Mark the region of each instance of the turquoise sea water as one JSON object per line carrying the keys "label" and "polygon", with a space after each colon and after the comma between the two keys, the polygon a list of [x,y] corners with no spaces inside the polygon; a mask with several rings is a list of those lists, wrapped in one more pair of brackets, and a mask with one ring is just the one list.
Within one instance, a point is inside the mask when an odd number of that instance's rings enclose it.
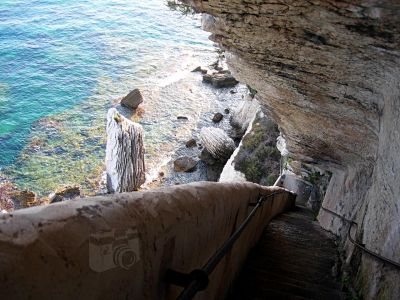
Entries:
{"label": "turquoise sea water", "polygon": [[[1,0],[0,8],[0,170],[21,187],[46,193],[63,183],[79,183],[91,188],[87,178],[82,178],[82,173],[89,174],[99,170],[104,159],[104,119],[107,109],[134,88],[139,87],[146,97],[141,116],[135,119],[145,127],[147,158],[151,167],[161,163],[172,148],[182,130],[178,130],[181,125],[176,124],[176,115],[183,114],[191,116],[189,125],[194,125],[202,112],[210,109],[209,96],[199,100],[201,87],[190,87],[185,83],[195,80],[189,73],[191,67],[209,62],[215,58],[214,49],[206,33],[201,30],[199,18],[184,17],[168,9],[162,0]],[[200,101],[192,101],[181,89],[188,91]]]}

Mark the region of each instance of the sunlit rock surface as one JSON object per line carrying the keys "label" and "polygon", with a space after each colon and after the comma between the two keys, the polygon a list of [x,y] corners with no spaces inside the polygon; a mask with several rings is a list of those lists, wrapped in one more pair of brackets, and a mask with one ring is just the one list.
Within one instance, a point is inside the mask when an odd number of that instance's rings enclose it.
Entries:
{"label": "sunlit rock surface", "polygon": [[[247,1],[231,0],[188,0],[197,10],[213,16],[203,18],[203,28],[213,31],[211,38],[229,53],[228,62],[236,78],[257,90],[261,104],[277,122],[293,157],[332,171],[333,176],[323,205],[350,219],[354,219],[359,225],[359,239],[368,248],[396,261],[400,261],[400,160],[398,156],[400,148],[400,82],[400,3],[394,0],[382,1],[281,1],[251,0]],[[365,255],[358,259],[359,253],[346,243],[346,254],[365,298],[400,299],[400,272]],[[347,234],[347,224],[328,213],[320,213],[319,220],[324,227],[340,235],[345,242]]]}
{"label": "sunlit rock surface", "polygon": [[141,125],[133,122],[121,115],[115,108],[111,108],[108,112],[107,117],[107,135],[106,158],[107,188],[110,193],[119,192],[129,192],[137,190],[145,181],[145,166],[144,157],[143,130]]}

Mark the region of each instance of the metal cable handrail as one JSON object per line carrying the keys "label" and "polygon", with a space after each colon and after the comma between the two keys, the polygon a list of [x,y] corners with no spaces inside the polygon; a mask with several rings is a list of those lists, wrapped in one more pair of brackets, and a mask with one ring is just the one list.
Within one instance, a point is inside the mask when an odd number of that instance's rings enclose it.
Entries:
{"label": "metal cable handrail", "polygon": [[251,203],[248,205],[254,205],[253,209],[235,232],[225,242],[208,261],[201,269],[197,269],[187,274],[169,269],[166,273],[166,281],[177,286],[181,286],[185,288],[177,298],[177,300],[185,300],[192,299],[198,291],[204,290],[208,285],[209,280],[208,277],[214,270],[219,263],[232,248],[234,244],[238,239],[257,211],[263,204],[266,200],[278,194],[284,193],[287,191],[279,191],[266,196],[261,196],[256,203]]}
{"label": "metal cable handrail", "polygon": [[348,237],[351,243],[363,251],[371,256],[391,265],[399,269],[400,269],[400,263],[394,261],[378,254],[378,253],[372,251],[365,247],[365,245],[358,243],[351,235],[351,230],[355,224],[357,226],[357,230],[356,231],[358,230],[358,225],[357,223],[342,216],[337,213],[330,210],[322,206],[321,205],[321,209],[341,219],[350,224],[348,231]]}

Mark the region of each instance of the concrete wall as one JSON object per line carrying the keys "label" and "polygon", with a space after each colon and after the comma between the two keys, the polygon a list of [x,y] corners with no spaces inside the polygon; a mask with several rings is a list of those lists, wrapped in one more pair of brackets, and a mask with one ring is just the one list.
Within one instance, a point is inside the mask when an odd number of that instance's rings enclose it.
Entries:
{"label": "concrete wall", "polygon": [[[46,206],[31,208],[0,216],[0,292],[3,299],[174,299],[182,289],[164,284],[165,271],[169,268],[185,272],[201,267],[233,232],[250,212],[249,202],[255,202],[261,194],[267,194],[281,188],[266,188],[250,183],[196,183],[151,191],[131,193],[69,201]],[[293,201],[287,192],[264,205],[234,247],[213,273],[207,290],[198,294],[197,299],[222,299],[250,249],[257,241],[263,229],[273,216],[291,207]]]}

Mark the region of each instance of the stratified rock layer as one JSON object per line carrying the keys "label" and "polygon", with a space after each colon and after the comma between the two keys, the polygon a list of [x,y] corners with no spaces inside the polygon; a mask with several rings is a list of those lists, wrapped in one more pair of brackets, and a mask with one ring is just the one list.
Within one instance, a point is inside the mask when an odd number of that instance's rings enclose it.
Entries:
{"label": "stratified rock layer", "polygon": [[137,190],[145,181],[144,145],[143,144],[143,130],[140,125],[131,121],[119,114],[115,108],[111,108],[108,112],[107,117],[107,135],[106,158],[107,188],[110,193],[119,192],[129,192]]}
{"label": "stratified rock layer", "polygon": [[219,128],[210,127],[206,127],[201,130],[200,135],[201,140],[202,144],[207,151],[216,159],[227,160],[234,151],[235,150],[235,146],[234,142],[223,130]]}
{"label": "stratified rock layer", "polygon": [[[292,156],[303,161],[316,164],[333,172],[333,176],[324,201],[323,205],[348,218],[355,220],[359,225],[358,239],[368,248],[395,261],[400,261],[400,162],[398,155],[400,148],[400,21],[400,2],[395,0],[347,1],[325,1],[207,0],[188,0],[197,10],[211,15],[203,19],[203,27],[213,32],[211,38],[229,53],[228,62],[236,78],[254,88],[261,103],[278,124]],[[398,271],[366,255],[362,256],[346,243],[346,254],[356,274],[365,298],[400,299],[400,276]],[[340,235],[346,241],[348,225],[331,214],[320,213],[319,220],[324,227]]]}

